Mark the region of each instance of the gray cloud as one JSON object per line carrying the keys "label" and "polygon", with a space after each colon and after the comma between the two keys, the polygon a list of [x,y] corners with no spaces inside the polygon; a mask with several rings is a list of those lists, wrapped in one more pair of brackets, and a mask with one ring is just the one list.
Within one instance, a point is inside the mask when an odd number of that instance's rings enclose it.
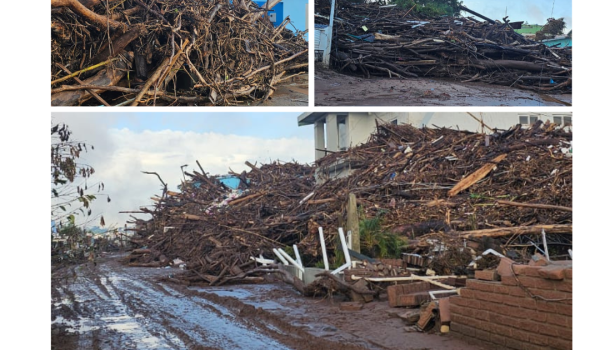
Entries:
{"label": "gray cloud", "polygon": [[100,181],[105,185],[104,193],[110,195],[111,203],[106,203],[106,197],[101,197],[93,203],[92,210],[96,213],[102,213],[107,224],[121,226],[130,217],[126,214],[119,214],[118,211],[136,210],[141,206],[152,204],[150,197],[161,192],[161,184],[155,176],[142,174],[141,171],[153,171],[159,173],[171,190],[175,190],[182,178],[180,165],[188,164],[187,170],[198,169],[195,161],[199,160],[204,170],[213,174],[226,174],[230,168],[237,172],[249,169],[244,165],[245,161],[264,163],[274,160],[290,161],[294,159],[303,163],[314,162],[313,140],[294,137],[271,139],[209,132],[205,133],[174,131],[169,130],[136,132],[126,129],[114,129],[110,127],[116,124],[116,120],[96,117],[92,118],[62,114],[55,114],[53,121],[66,123],[73,130],[73,138],[95,145],[95,150],[83,155],[82,160],[94,167],[96,172],[89,182],[94,183]]}

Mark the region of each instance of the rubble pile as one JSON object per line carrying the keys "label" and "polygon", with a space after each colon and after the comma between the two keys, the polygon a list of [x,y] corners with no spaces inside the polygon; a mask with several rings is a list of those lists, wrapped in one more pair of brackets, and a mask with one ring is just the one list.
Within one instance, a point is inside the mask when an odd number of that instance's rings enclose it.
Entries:
{"label": "rubble pile", "polygon": [[[307,266],[313,266],[322,258],[317,228],[323,227],[329,260],[333,261],[339,242],[337,229],[344,225],[349,194],[356,196],[362,220],[379,217],[383,219],[382,230],[406,238],[402,263],[395,266],[420,274],[433,273],[438,275],[465,274],[468,264],[485,250],[492,248],[517,260],[530,259],[533,241],[544,231],[549,237],[556,234],[570,237],[572,230],[572,132],[552,124],[539,121],[526,130],[517,125],[507,130],[492,130],[487,134],[439,128],[417,128],[407,125],[380,124],[368,142],[343,152],[332,153],[317,161],[318,168],[292,163],[275,162],[258,167],[248,162],[249,172],[229,174],[239,180],[239,188],[232,190],[216,177],[206,175],[199,164],[200,171],[186,172],[187,179],[177,193],[164,187],[153,209],[143,208],[140,212],[152,214],[151,220],[134,220],[138,239],[131,239],[141,247],[157,251],[171,259],[179,258],[186,262],[190,282],[220,283],[242,279],[259,266],[257,258],[275,259],[272,248],[285,248],[293,256],[291,246],[296,243]],[[349,168],[350,176],[341,178],[323,178],[331,167]],[[376,268],[369,276],[399,276],[403,271],[390,268]]]}
{"label": "rubble pile", "polygon": [[[273,94],[277,84],[296,75],[307,73],[308,63],[308,45],[302,32],[294,33],[285,27],[289,22],[289,18],[275,28],[266,16],[267,8],[257,6],[252,0],[217,1],[207,0],[189,2],[174,0],[127,0],[123,1],[77,0],[52,0],[52,52],[51,56],[52,106],[79,105],[231,105],[266,99]],[[270,1],[270,8],[280,1]]]}
{"label": "rubble pile", "polygon": [[[489,135],[448,129],[417,129],[409,125],[380,124],[368,143],[350,149],[346,152],[332,153],[318,160],[317,165],[324,170],[343,161],[352,172],[349,177],[337,180],[330,179],[316,189],[313,199],[332,198],[340,202],[349,191],[355,193],[367,216],[374,216],[381,211],[385,212],[386,227],[400,234],[414,238],[427,232],[463,232],[496,228],[538,225],[560,225],[572,223],[572,191],[572,165],[571,150],[572,132],[539,121],[526,130],[519,124],[507,130],[491,130]],[[534,207],[515,206],[520,203],[533,203],[558,207],[542,211]]]}
{"label": "rubble pile", "polygon": [[[426,18],[421,15],[392,6],[381,6],[375,3],[358,3],[347,0],[337,1],[334,20],[333,39],[331,54],[333,67],[343,72],[361,74],[365,76],[385,76],[402,78],[413,77],[443,77],[466,82],[480,82],[510,86],[542,92],[570,92],[572,87],[572,48],[549,47],[541,43],[527,39],[513,30],[508,21],[502,22],[479,16]],[[317,1],[315,23],[329,24],[330,1]]]}

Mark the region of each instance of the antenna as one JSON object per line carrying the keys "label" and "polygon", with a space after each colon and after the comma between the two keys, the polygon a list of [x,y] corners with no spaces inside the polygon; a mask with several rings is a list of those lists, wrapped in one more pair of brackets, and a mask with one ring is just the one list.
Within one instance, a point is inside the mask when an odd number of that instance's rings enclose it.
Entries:
{"label": "antenna", "polygon": [[553,0],[553,4],[551,14],[551,16],[549,17],[553,18],[553,12],[554,8],[555,0]]}

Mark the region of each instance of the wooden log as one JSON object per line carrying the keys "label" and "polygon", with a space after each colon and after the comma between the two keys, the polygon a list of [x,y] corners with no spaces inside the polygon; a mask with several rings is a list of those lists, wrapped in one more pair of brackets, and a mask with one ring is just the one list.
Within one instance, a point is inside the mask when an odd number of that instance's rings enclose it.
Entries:
{"label": "wooden log", "polygon": [[335,202],[337,200],[334,198],[326,198],[324,199],[309,200],[305,202],[308,204],[322,204],[331,202]]}
{"label": "wooden log", "polygon": [[502,60],[475,60],[474,63],[481,66],[485,67],[487,69],[496,69],[501,68],[522,70],[534,72],[560,71],[566,69],[552,67],[548,65],[524,61]]}
{"label": "wooden log", "polygon": [[542,229],[548,234],[572,234],[572,224],[556,224],[552,225],[539,225],[527,226],[509,227],[488,229],[457,232],[458,235],[462,238],[478,238],[486,236],[491,238],[516,235],[533,234],[541,234]]}
{"label": "wooden log", "polygon": [[[121,80],[127,71],[128,63],[126,60],[117,60],[114,68],[108,67],[95,75],[83,81],[83,85],[110,86],[114,85]],[[56,93],[51,95],[51,106],[68,106],[79,105],[93,97],[87,90],[75,90],[73,91],[67,91]],[[102,93],[104,90],[99,89],[93,91],[98,94]]]}
{"label": "wooden log", "polygon": [[229,202],[228,205],[232,206],[246,201],[250,199],[256,198],[261,196],[265,194],[261,192],[259,192],[251,195],[250,195],[236,199]]}
{"label": "wooden log", "polygon": [[572,213],[572,208],[563,206],[548,205],[544,204],[527,203],[523,203],[501,200],[497,200],[496,202],[497,204],[513,206],[522,207],[541,209],[561,210],[562,211],[571,211]]}
{"label": "wooden log", "polygon": [[120,29],[125,31],[129,28],[127,24],[115,21],[105,16],[96,13],[92,11],[77,0],[51,0],[51,8],[68,7],[74,12],[80,15],[89,21],[97,25],[103,29]]}
{"label": "wooden log", "polygon": [[347,205],[346,210],[347,221],[346,222],[346,230],[351,232],[352,245],[348,248],[360,254],[360,242],[359,221],[357,205],[356,200],[356,195],[353,193],[349,193]]}
{"label": "wooden log", "polygon": [[450,197],[454,196],[464,190],[468,188],[478,181],[482,179],[503,160],[506,158],[507,154],[501,154],[488,163],[466,177],[458,183],[450,190],[448,192],[448,196]]}

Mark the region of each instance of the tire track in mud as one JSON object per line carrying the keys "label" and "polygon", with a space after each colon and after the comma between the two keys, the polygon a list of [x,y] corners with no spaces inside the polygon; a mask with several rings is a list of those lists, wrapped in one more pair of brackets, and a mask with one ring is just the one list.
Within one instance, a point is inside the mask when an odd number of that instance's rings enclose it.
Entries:
{"label": "tire track in mud", "polygon": [[[68,349],[113,349],[117,348],[136,349],[265,349],[284,350],[288,348],[277,341],[260,333],[239,320],[235,314],[220,305],[196,296],[191,297],[166,285],[155,282],[151,270],[142,271],[129,268],[125,269],[113,261],[95,268],[80,268],[76,281],[60,280],[53,280],[52,293],[53,317],[53,348]],[[68,313],[60,308],[65,306],[62,300],[69,300]]]}

